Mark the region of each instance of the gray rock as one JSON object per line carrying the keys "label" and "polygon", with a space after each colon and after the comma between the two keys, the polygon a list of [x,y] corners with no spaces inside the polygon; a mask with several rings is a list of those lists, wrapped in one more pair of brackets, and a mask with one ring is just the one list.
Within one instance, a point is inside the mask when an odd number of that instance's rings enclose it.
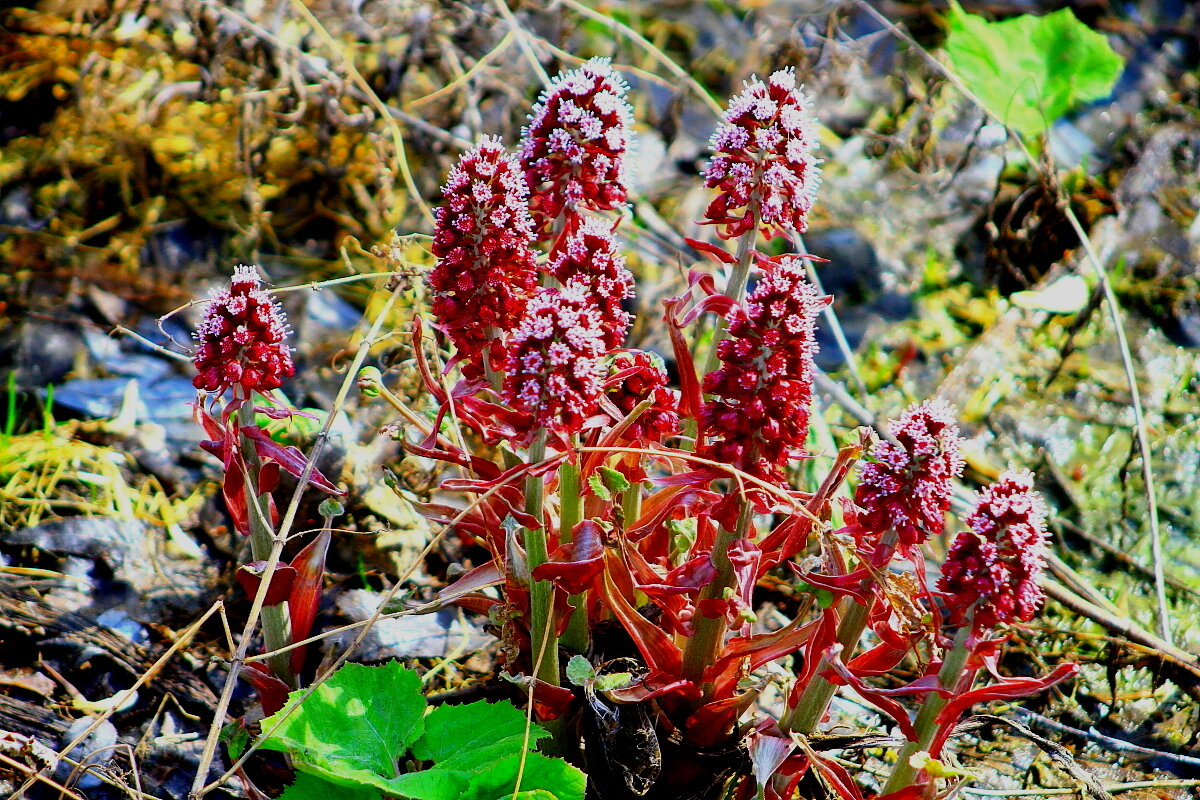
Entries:
{"label": "gray rock", "polygon": [[[483,647],[495,640],[457,609],[447,608],[431,614],[418,615],[377,621],[356,653],[355,658],[367,661],[380,661],[392,658],[423,657],[427,658],[462,657]],[[368,619],[374,612],[382,598],[381,594],[365,590],[350,590],[337,599],[337,607],[349,619],[356,622]],[[330,639],[330,645],[339,651],[352,641],[358,631],[351,631]]]}
{"label": "gray rock", "polygon": [[[74,773],[79,777],[74,785],[82,789],[95,788],[102,783],[101,779],[89,771],[83,771],[87,766],[103,767],[111,761],[115,753],[113,746],[118,742],[118,732],[114,725],[106,719],[81,742],[66,754],[69,760],[60,761],[54,776],[60,781],[65,781]],[[74,721],[62,736],[60,747],[64,747],[73,741],[95,721],[90,717],[83,717]],[[77,762],[80,766],[75,768],[70,761]]]}

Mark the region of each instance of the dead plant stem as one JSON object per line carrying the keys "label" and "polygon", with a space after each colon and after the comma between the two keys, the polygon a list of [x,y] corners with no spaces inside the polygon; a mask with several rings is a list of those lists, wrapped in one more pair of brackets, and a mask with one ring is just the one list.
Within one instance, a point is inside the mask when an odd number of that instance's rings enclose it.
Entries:
{"label": "dead plant stem", "polygon": [[[206,621],[215,613],[223,608],[223,602],[217,601],[198,619],[177,637],[168,650],[164,653],[128,688],[118,697],[81,732],[57,752],[57,758],[63,758],[83,742],[107,719],[130,700],[142,686],[149,682],[176,653],[186,645]],[[10,797],[9,800],[21,800],[25,793],[39,777],[35,774],[25,780]]]}

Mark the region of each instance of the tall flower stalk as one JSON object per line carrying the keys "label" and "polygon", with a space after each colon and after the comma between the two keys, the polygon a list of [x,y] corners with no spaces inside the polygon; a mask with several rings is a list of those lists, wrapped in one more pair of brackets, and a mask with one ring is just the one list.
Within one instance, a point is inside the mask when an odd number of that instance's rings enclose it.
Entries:
{"label": "tall flower stalk", "polygon": [[[719,191],[706,210],[702,224],[713,224],[722,239],[738,239],[731,275],[723,293],[737,302],[743,297],[754,258],[755,239],[760,231],[767,239],[804,233],[820,181],[819,161],[814,154],[817,142],[817,126],[809,96],[796,83],[795,72],[791,68],[774,72],[766,82],[752,77],[741,93],[734,97],[709,143],[714,153],[704,173],[705,185]],[[718,324],[705,369],[711,370],[716,364],[716,351],[725,329]]]}
{"label": "tall flower stalk", "polygon": [[928,694],[913,725],[916,736],[901,749],[893,773],[883,790],[885,794],[910,786],[917,773],[911,758],[922,751],[935,758],[959,715],[944,713],[953,699],[967,696],[977,676],[994,649],[994,643],[987,640],[989,632],[999,626],[1032,619],[1045,598],[1039,582],[1047,558],[1046,503],[1033,487],[1033,474],[1028,471],[1008,470],[981,492],[972,512],[964,520],[968,529],[959,534],[948,553],[937,588],[945,594],[957,632],[937,675],[938,689]]}
{"label": "tall flower stalk", "polygon": [[[745,302],[731,307],[728,336],[716,348],[721,366],[706,376],[703,387],[710,397],[700,411],[702,439],[696,454],[728,465],[773,484],[786,486],[786,466],[803,453],[808,431],[815,352],[815,320],[830,298],[820,295],[806,279],[801,257],[785,256],[773,261],[761,258],[763,276]],[[700,602],[718,600],[734,588],[734,575],[728,552],[734,543],[747,538],[755,504],[750,497],[743,497],[733,525],[726,518],[712,548],[712,561],[718,574],[701,592]],[[698,683],[721,645],[728,622],[726,615],[698,610],[684,657],[685,675]]]}
{"label": "tall flower stalk", "polygon": [[[502,395],[512,408],[524,414],[511,441],[526,446],[530,465],[544,460],[548,443],[565,446],[598,410],[605,374],[602,355],[623,343],[630,320],[619,304],[633,293],[633,281],[612,238],[612,225],[584,216],[588,213],[619,209],[628,199],[626,156],[630,143],[632,117],[623,80],[606,59],[594,59],[555,78],[539,100],[524,131],[519,160],[531,193],[529,206],[537,240],[554,240],[545,271],[561,285],[542,287],[533,298],[512,332]],[[536,577],[531,578],[530,638],[533,655],[540,665],[537,677],[551,687],[559,684],[558,620],[555,613],[553,584]],[[522,530],[530,574],[547,562],[549,551],[543,495],[546,483],[540,475],[530,475],[525,484],[525,510],[532,524]],[[567,525],[559,524],[560,542],[569,543],[581,500],[576,457],[568,453],[561,468],[559,487],[572,495],[560,498]],[[585,635],[578,622],[566,622],[577,647]]]}
{"label": "tall flower stalk", "polygon": [[[280,305],[263,289],[255,267],[238,264],[228,286],[213,293],[196,332],[198,345],[193,358],[197,372],[192,384],[209,396],[195,404],[197,419],[211,438],[200,445],[221,460],[225,473],[222,486],[225,502],[236,529],[249,537],[255,563],[242,568],[238,575],[250,589],[257,590],[261,568],[276,549],[273,491],[281,468],[298,477],[303,473],[304,457],[293,447],[276,444],[257,426],[257,414],[262,410],[278,417],[291,413],[276,406],[261,408],[255,404],[295,375],[295,365],[285,340],[290,331]],[[277,566],[262,610],[263,636],[267,651],[277,651],[308,635],[315,614],[317,595],[306,591],[302,599],[287,589],[298,585],[296,565]],[[293,653],[276,653],[267,661],[274,678],[286,689],[297,686]],[[309,561],[303,552],[296,564],[302,566],[298,583],[310,583],[313,572],[319,577],[324,562],[323,553],[319,561]],[[317,471],[311,473],[310,482],[331,494],[343,494]],[[281,702],[277,691],[270,702]]]}
{"label": "tall flower stalk", "polygon": [[528,209],[528,190],[521,167],[496,137],[484,137],[479,144],[463,155],[452,170],[442,190],[444,204],[437,209],[433,251],[438,261],[427,282],[433,296],[432,311],[439,327],[452,341],[468,377],[484,373],[498,386],[499,376],[494,361],[503,362],[502,337],[517,324],[536,288],[537,274],[532,248],[533,222]]}
{"label": "tall flower stalk", "polygon": [[[935,400],[910,406],[899,418],[888,423],[888,432],[895,441],[876,442],[871,449],[869,462],[863,465],[853,499],[859,508],[856,522],[851,527],[865,571],[859,583],[867,590],[876,582],[876,572],[887,569],[898,543],[904,553],[919,559],[917,548],[929,537],[943,532],[954,480],[962,474],[964,460],[959,450],[959,434],[952,410],[945,403]],[[807,734],[816,729],[838,687],[822,675],[816,675],[780,722],[784,729]],[[862,635],[876,597],[868,590],[862,602],[850,596],[842,600],[837,636],[842,661],[850,661]]]}
{"label": "tall flower stalk", "polygon": [[[738,305],[744,295],[752,263],[759,257],[753,248],[760,229],[769,238],[790,230],[803,233],[819,179],[814,151],[816,126],[809,99],[796,84],[794,70],[779,70],[765,82],[753,78],[730,104],[710,143],[714,153],[705,173],[705,185],[719,192],[706,210],[704,223],[717,226],[718,236],[739,239],[725,295],[736,305],[726,322],[717,322],[706,364],[705,390],[714,396],[701,412],[701,431],[720,431],[703,451],[779,481],[782,464],[802,446],[807,433],[816,312],[826,303],[804,278],[801,259],[792,257],[764,277],[764,284],[776,280],[782,285],[751,294],[744,314]],[[731,591],[735,578],[727,549],[747,535],[754,514],[750,500],[745,497],[731,529],[727,519],[713,547],[712,558],[718,576],[701,592],[701,602],[714,600]],[[727,622],[723,615],[698,615],[695,632],[684,651],[685,675],[698,682],[724,639]],[[775,314],[777,326],[785,319],[788,298],[796,303],[781,331],[769,324],[755,335],[754,323]],[[763,421],[771,431],[761,438],[752,427]],[[781,290],[786,299],[766,296]],[[792,299],[787,295],[794,287],[800,293]]]}
{"label": "tall flower stalk", "polygon": [[628,199],[627,154],[631,140],[632,112],[626,99],[627,85],[607,59],[594,58],[575,69],[558,75],[541,96],[524,131],[520,158],[531,192],[531,206],[540,239],[552,238],[556,226],[568,229],[581,220],[583,211],[609,211],[621,207]]}

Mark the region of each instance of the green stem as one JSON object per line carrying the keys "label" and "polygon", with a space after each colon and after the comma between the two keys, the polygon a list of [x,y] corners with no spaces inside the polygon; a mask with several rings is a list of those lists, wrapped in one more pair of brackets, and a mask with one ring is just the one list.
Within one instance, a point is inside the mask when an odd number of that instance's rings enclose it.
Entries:
{"label": "green stem", "polygon": [[[253,558],[257,561],[269,561],[273,552],[275,534],[268,518],[270,494],[257,492],[261,464],[252,440],[243,434],[241,438],[241,448],[246,468],[246,478],[244,488],[250,530],[249,534]],[[271,606],[264,605],[261,610],[262,629],[265,649],[269,652],[279,650],[292,644],[289,610],[285,601]],[[297,684],[291,668],[289,651],[271,656],[267,661],[272,673],[290,687],[295,688]],[[256,425],[253,398],[247,398],[238,412],[240,426]]]}
{"label": "green stem", "polygon": [[[917,741],[908,741],[900,751],[893,772],[881,793],[886,795],[911,785],[918,771],[909,763],[911,758],[916,752],[927,751],[939,728],[936,720],[950,698],[932,692],[926,698],[913,725],[918,737]],[[967,646],[972,626],[969,621],[957,632],[952,648],[946,655],[939,673],[939,683],[945,689],[953,691],[957,688],[965,690],[974,679],[973,671],[966,687],[958,686],[965,677],[964,670],[969,653]]]}
{"label": "green stem", "polygon": [[[582,503],[579,466],[567,458],[559,468],[559,498],[560,506],[559,523],[560,539],[564,544],[573,540],[573,529],[582,520]],[[566,648],[576,653],[585,653],[589,645],[590,635],[586,611],[587,593],[570,594],[569,601],[576,610],[571,613],[561,644]]]}
{"label": "green stem", "polygon": [[[815,675],[793,708],[789,709],[780,721],[780,728],[787,733],[795,732],[807,735],[812,733],[824,715],[838,687],[820,675]],[[843,662],[848,662],[865,628],[870,608],[851,600],[850,605],[841,619],[837,634],[837,641],[842,646],[840,657]]]}
{"label": "green stem", "polygon": [[[554,686],[559,686],[558,643],[557,628],[553,620],[553,584],[548,581],[530,579],[530,618],[529,623],[533,661],[541,660],[536,677]],[[525,512],[543,525],[524,530],[524,539],[529,573],[548,560],[548,550],[546,530],[544,523],[544,478],[530,475],[525,482]],[[531,466],[545,459],[546,445],[546,430],[541,430],[529,448],[528,459]]]}
{"label": "green stem", "polygon": [[623,521],[623,528],[627,528],[635,524],[640,516],[641,504],[642,499],[641,494],[641,484],[635,481],[621,496],[621,510]]}
{"label": "green stem", "polygon": [[[837,690],[836,686],[820,675],[815,675],[810,684],[803,691],[795,706],[787,711],[779,723],[784,732],[812,733],[823,717]],[[852,657],[868,621],[870,606],[858,603],[851,598],[846,598],[837,632],[837,641],[841,646],[840,658],[844,664]],[[898,537],[894,529],[890,529],[880,540],[879,548],[893,548]],[[879,568],[886,569],[886,563]]]}
{"label": "green stem", "polygon": [[[686,679],[698,684],[702,682],[705,670],[717,660],[727,629],[725,615],[707,616],[697,611],[693,618],[694,634],[689,638],[683,654],[683,675]],[[718,532],[711,556],[711,560],[717,570],[717,574],[711,582],[701,590],[697,603],[697,608],[706,600],[724,598],[727,592],[735,589],[735,578],[732,565],[728,556],[728,550],[738,539],[745,538],[753,516],[752,502],[744,497],[735,530],[731,531],[721,528]],[[705,682],[702,686],[703,694],[699,704],[709,701],[712,685]]]}
{"label": "green stem", "polygon": [[493,389],[498,392],[501,390],[503,382],[503,375],[495,371],[491,363],[492,357],[492,348],[500,345],[501,338],[499,330],[493,326],[488,328],[486,334],[490,343],[483,351],[481,355],[481,359],[484,369],[486,378]]}

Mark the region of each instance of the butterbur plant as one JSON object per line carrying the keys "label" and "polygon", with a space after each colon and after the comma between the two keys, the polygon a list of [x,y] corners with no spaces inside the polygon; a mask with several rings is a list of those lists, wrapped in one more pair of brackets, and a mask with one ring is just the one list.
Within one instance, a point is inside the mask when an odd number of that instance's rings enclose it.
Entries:
{"label": "butterbur plant", "polygon": [[[633,283],[619,249],[620,220],[608,215],[625,203],[630,122],[624,84],[609,63],[595,60],[554,80],[534,111],[518,156],[506,156],[490,138],[463,159],[485,151],[497,171],[465,179],[461,164],[446,183],[439,227],[465,214],[476,241],[487,240],[488,210],[503,205],[505,219],[535,219],[531,236],[524,223],[493,235],[521,233],[512,288],[524,301],[503,307],[512,321],[496,322],[497,305],[469,279],[447,288],[463,267],[492,276],[488,248],[434,248],[440,262],[430,278],[435,328],[444,334],[462,376],[449,392],[424,363],[418,325],[414,349],[441,418],[455,417],[479,443],[500,448],[494,462],[436,435],[405,443],[413,453],[455,464],[474,474],[446,481],[442,489],[477,495],[466,512],[434,504],[423,509],[488,549],[492,558],[441,591],[439,600],[486,613],[501,624],[507,673],[525,688],[556,749],[586,766],[597,796],[715,797],[733,786],[737,796],[787,797],[810,771],[845,799],[865,796],[846,768],[807,745],[842,685],[888,712],[909,741],[886,791],[919,795],[935,781],[911,756],[935,763],[955,722],[974,702],[1038,691],[1072,674],[1070,664],[1041,679],[1001,678],[996,658],[1004,624],[1030,618],[1044,545],[1044,510],[1025,475],[1008,475],[984,493],[936,588],[891,569],[897,558],[914,562],[923,576],[924,542],[943,533],[952,487],[963,467],[953,410],[937,401],[914,405],[888,426],[887,441],[855,440],[840,451],[819,486],[795,486],[798,461],[807,459],[818,317],[829,301],[810,280],[811,255],[763,255],[759,241],[794,238],[805,230],[819,180],[813,106],[789,69],[746,84],[716,131],[705,182],[718,192],[702,220],[737,247],[688,240],[728,275],[722,291],[707,271],[692,270],[688,291],[664,304],[680,390],[670,389],[658,357],[625,348]],[[827,598],[776,631],[757,627],[752,592],[768,572],[792,576],[801,594]],[[747,676],[787,655],[797,667],[782,709],[750,715],[762,685]],[[899,690],[873,689],[871,679],[914,660],[924,676]],[[844,527],[831,531],[831,508],[866,448],[853,499],[844,499]],[[494,177],[520,159],[528,190],[497,194]],[[694,360],[691,327],[704,316],[717,318],[711,347]],[[470,368],[485,350],[501,373],[479,381]],[[914,722],[894,697],[907,693],[923,702]],[[531,291],[530,265],[541,264],[541,287]],[[459,223],[434,241],[462,239]],[[716,755],[741,752],[749,762]]]}
{"label": "butterbur plant", "polygon": [[[669,337],[677,390],[660,355],[630,347],[632,278],[622,255],[632,123],[624,82],[610,62],[595,59],[554,79],[539,101],[515,152],[490,136],[463,155],[444,184],[432,250],[438,262],[428,278],[435,346],[446,349],[443,375],[433,366],[422,318],[413,325],[413,360],[434,407],[420,437],[396,434],[410,453],[457,468],[421,511],[488,555],[439,592],[437,602],[487,614],[502,639],[500,670],[523,689],[552,750],[585,767],[594,797],[790,797],[807,774],[846,800],[866,797],[868,784],[812,744],[839,689],[855,692],[890,716],[907,741],[884,793],[910,798],[937,789],[937,763],[956,722],[975,702],[1028,695],[1074,674],[1069,664],[1042,678],[1003,678],[997,658],[1008,625],[1029,620],[1040,600],[1037,583],[1045,548],[1044,508],[1026,473],[1008,473],[983,493],[934,585],[926,581],[926,541],[944,535],[953,485],[964,469],[954,411],[937,400],[913,405],[888,426],[883,441],[859,430],[837,454],[810,450],[817,319],[830,302],[813,281],[813,256],[779,251],[795,251],[816,197],[819,175],[813,105],[790,69],[747,82],[718,127],[704,181],[716,193],[701,222],[715,238],[687,240],[716,270],[696,264],[682,293],[665,301],[661,324]],[[205,360],[203,386],[234,391],[211,424],[225,431],[227,474],[253,488],[243,492],[248,533],[270,543],[269,464],[291,465],[253,431],[251,394],[242,372]],[[756,619],[755,590],[765,578],[789,581],[800,600],[795,617],[770,630]],[[792,665],[777,707],[759,706],[771,662]],[[829,469],[815,485],[800,485],[798,464],[819,457]],[[914,665],[920,677],[898,688],[879,688],[878,677]],[[373,396],[388,396],[375,371],[362,381]],[[907,696],[922,708],[914,721],[897,698]],[[239,272],[240,285],[259,293],[257,278]],[[707,323],[714,333],[703,346],[697,327]]]}
{"label": "butterbur plant", "polygon": [[[274,494],[283,470],[333,496],[344,493],[317,470],[306,467],[306,458],[296,447],[275,442],[258,424],[257,415],[280,419],[294,413],[276,392],[296,371],[286,338],[291,333],[279,303],[263,288],[255,266],[237,265],[228,286],[212,293],[196,331],[197,347],[193,358],[197,373],[192,382],[201,393],[194,406],[195,416],[209,438],[199,446],[218,458],[223,466],[222,495],[237,533],[248,536],[254,561],[242,566],[237,578],[251,596],[262,594],[262,633],[267,652],[279,651],[308,636],[319,601],[325,553],[329,542],[328,519],[338,512],[330,506],[324,530],[288,564],[276,564],[283,545],[276,538],[277,512]],[[303,647],[276,654],[243,673],[258,689],[268,714],[281,706],[289,690],[295,688],[304,655]]]}

